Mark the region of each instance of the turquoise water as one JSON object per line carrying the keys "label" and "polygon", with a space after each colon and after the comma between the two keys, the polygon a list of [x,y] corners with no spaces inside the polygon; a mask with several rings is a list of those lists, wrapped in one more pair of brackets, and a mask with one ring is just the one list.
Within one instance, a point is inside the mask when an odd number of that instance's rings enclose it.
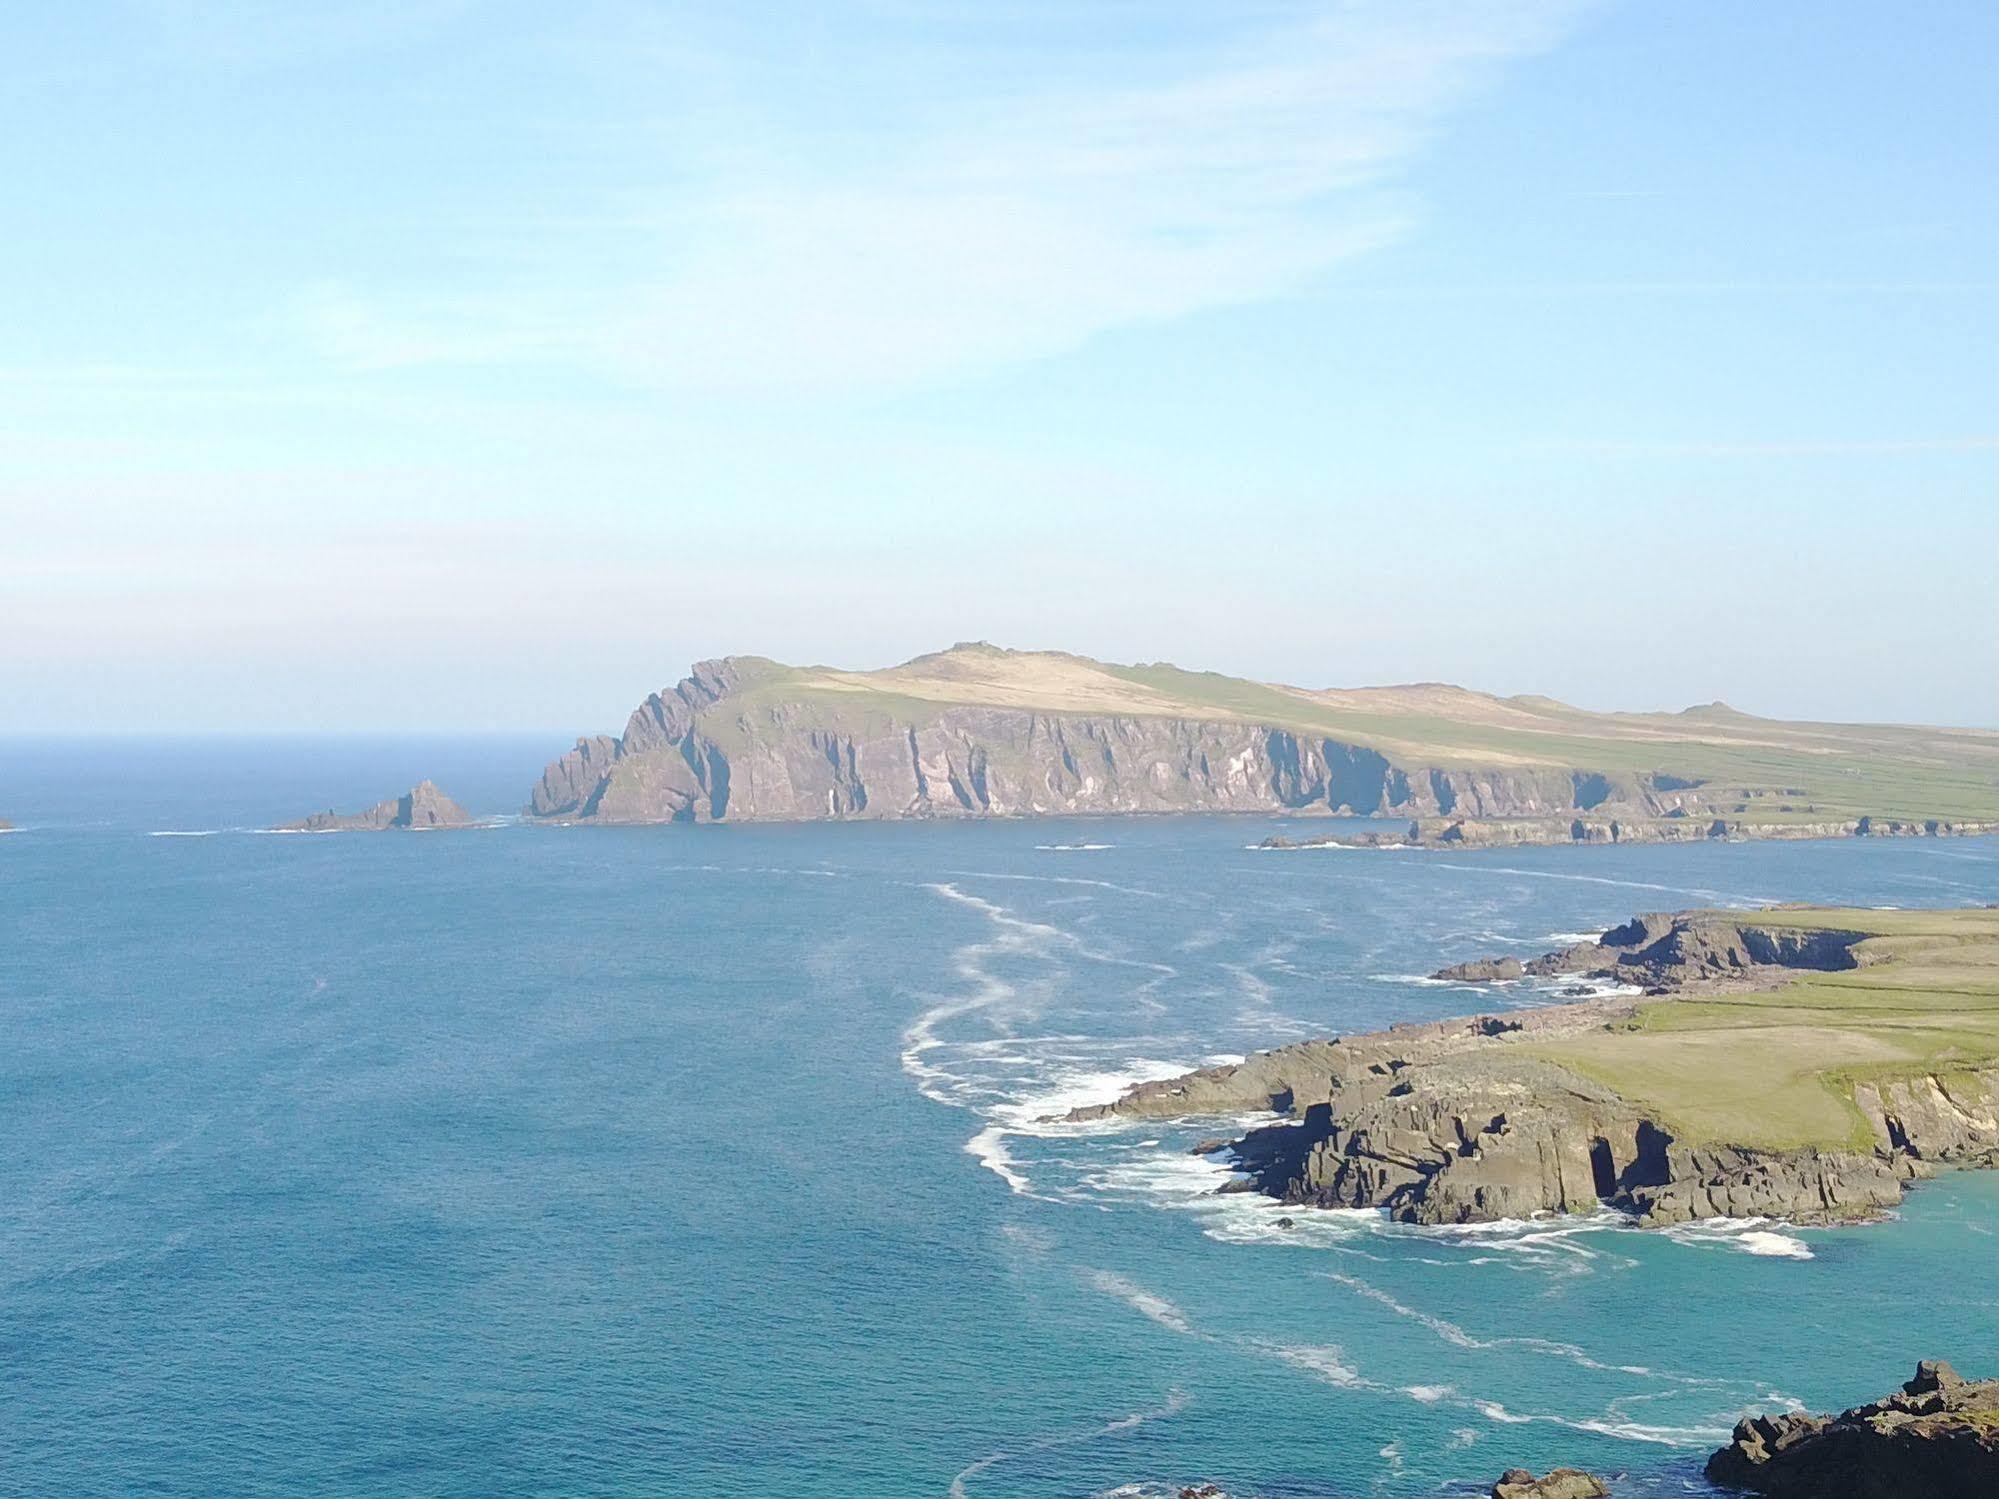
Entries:
{"label": "turquoise water", "polygon": [[430,773],[479,811],[511,811],[550,745],[13,746],[0,753],[0,810],[25,826],[0,842],[0,1490],[24,1494],[1069,1496],[1214,1478],[1244,1496],[1406,1495],[1565,1460],[1634,1475],[1619,1494],[1698,1491],[1698,1460],[1748,1404],[1848,1404],[1901,1380],[1919,1355],[1990,1373],[1999,1321],[1999,1175],[1961,1175],[1921,1188],[1895,1223],[1829,1232],[1765,1225],[1660,1237],[1593,1220],[1448,1233],[1314,1214],[1286,1233],[1269,1207],[1208,1193],[1216,1177],[1184,1149],[1214,1125],[1053,1130],[1039,1116],[1145,1076],[1303,1036],[1463,1011],[1470,995],[1408,980],[1452,958],[1543,948],[1641,909],[1782,898],[1907,905],[1999,901],[1995,841],[1393,854],[1249,851],[1279,821],[1218,819],[274,837],[236,831],[332,802],[356,806]]}

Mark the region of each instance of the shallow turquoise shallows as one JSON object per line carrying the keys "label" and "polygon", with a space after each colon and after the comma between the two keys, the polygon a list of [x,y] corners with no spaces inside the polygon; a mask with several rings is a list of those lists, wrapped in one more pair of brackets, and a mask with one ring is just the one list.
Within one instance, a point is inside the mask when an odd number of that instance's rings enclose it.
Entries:
{"label": "shallow turquoise shallows", "polygon": [[1255,819],[566,830],[513,825],[456,834],[268,836],[242,830],[327,805],[361,806],[429,774],[478,811],[512,810],[549,745],[284,745],[1,748],[0,922],[0,1492],[25,1495],[724,1496],[1080,1496],[1216,1479],[1241,1496],[1418,1495],[1563,1461],[1632,1474],[1622,1495],[1699,1491],[1698,1462],[1745,1407],[1848,1404],[1890,1388],[1923,1355],[1999,1375],[1999,1173],[1922,1186],[1896,1222],[1836,1231],[1763,1224],[1644,1235],[1604,1217],[1444,1233],[1279,1209],[1211,1192],[1220,1176],[1186,1149],[1216,1123],[1078,1130],[1042,1118],[1135,1080],[1301,1037],[1463,1011],[1479,999],[1412,978],[1457,958],[1538,951],[1641,910],[1783,899],[1909,905],[1999,902],[1999,840],[1437,853],[1255,852],[1284,823]]}

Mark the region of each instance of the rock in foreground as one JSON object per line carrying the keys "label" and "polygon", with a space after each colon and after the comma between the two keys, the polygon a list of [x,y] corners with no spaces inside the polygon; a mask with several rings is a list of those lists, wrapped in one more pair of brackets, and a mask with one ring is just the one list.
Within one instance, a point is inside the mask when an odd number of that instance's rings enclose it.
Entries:
{"label": "rock in foreground", "polygon": [[1709,1458],[1705,1474],[1715,1483],[1783,1499],[1986,1499],[1999,1494],[1999,1379],[1967,1382],[1946,1363],[1925,1361],[1898,1393],[1830,1417],[1784,1415],[1751,1417],[1737,1424],[1732,1442]]}
{"label": "rock in foreground", "polygon": [[1599,1477],[1582,1470],[1562,1466],[1553,1470],[1543,1477],[1537,1478],[1529,1470],[1513,1469],[1502,1475],[1491,1490],[1491,1499],[1607,1499],[1611,1491]]}
{"label": "rock in foreground", "polygon": [[477,820],[433,783],[427,779],[400,797],[386,800],[356,814],[341,814],[329,809],[281,826],[280,831],[313,832],[447,829],[477,826]]}

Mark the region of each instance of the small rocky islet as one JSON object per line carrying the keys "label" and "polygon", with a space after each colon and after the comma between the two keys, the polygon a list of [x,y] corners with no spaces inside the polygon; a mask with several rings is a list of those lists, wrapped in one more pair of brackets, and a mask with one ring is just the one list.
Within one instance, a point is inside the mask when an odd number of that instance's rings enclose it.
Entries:
{"label": "small rocky islet", "polygon": [[1866,1221],[1897,1205],[1907,1184],[1942,1167],[1999,1164],[1999,908],[1884,912],[1782,907],[1756,912],[1697,911],[1641,916],[1590,941],[1531,961],[1485,958],[1439,970],[1436,979],[1470,985],[1579,979],[1614,991],[1579,1001],[1393,1027],[1383,1032],[1288,1045],[1233,1064],[1139,1085],[1113,1101],[1070,1111],[1070,1121],[1279,1113],[1284,1120],[1196,1148],[1225,1156],[1238,1173],[1222,1190],[1260,1193],[1290,1207],[1375,1208],[1404,1223],[1460,1224],[1618,1209],[1646,1228],[1706,1218],[1775,1218],[1806,1225]]}
{"label": "small rocky islet", "polygon": [[480,825],[478,820],[427,778],[399,797],[389,798],[355,814],[344,814],[328,809],[280,826],[274,831],[313,833],[357,831],[430,830],[471,828]]}

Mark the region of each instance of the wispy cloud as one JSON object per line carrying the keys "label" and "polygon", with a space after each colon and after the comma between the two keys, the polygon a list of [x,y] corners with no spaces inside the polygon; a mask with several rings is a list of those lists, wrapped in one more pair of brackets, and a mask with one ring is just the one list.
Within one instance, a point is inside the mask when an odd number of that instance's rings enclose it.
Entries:
{"label": "wispy cloud", "polygon": [[1999,436],[1967,436],[1895,439],[1823,439],[1727,441],[1677,441],[1655,442],[1610,440],[1565,442],[1557,445],[1565,450],[1612,455],[1718,458],[1906,456],[1920,454],[1961,454],[1999,452]]}
{"label": "wispy cloud", "polygon": [[[300,295],[295,320],[328,361],[365,370],[442,363],[571,363],[634,381],[697,388],[918,384],[1063,352],[1101,334],[1289,294],[1332,267],[1405,234],[1414,208],[1391,194],[1392,181],[1437,127],[1498,65],[1552,45],[1576,17],[1577,0],[1482,3],[1364,0],[1332,7],[1254,8],[1262,27],[1192,58],[1164,53],[1127,64],[1120,87],[995,88],[988,96],[921,100],[920,125],[886,119],[833,145],[763,121],[753,137],[677,141],[638,188],[595,223],[533,226],[509,255],[515,268],[443,300],[360,279],[321,284]],[[567,266],[619,266],[607,281],[580,283]]]}

